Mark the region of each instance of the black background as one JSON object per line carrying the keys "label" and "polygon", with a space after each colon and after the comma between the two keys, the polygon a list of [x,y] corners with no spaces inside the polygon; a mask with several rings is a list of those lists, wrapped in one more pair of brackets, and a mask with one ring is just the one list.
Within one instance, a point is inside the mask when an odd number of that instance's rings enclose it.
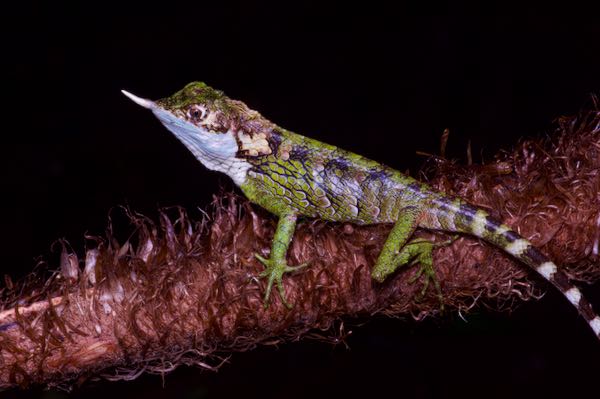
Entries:
{"label": "black background", "polygon": [[[0,243],[3,256],[2,272],[17,278],[29,272],[40,254],[55,264],[58,255],[49,251],[50,244],[62,236],[81,250],[83,233],[103,233],[110,208],[123,203],[154,217],[158,206],[183,205],[197,217],[196,207],[205,207],[220,186],[234,187],[227,178],[206,170],[147,112],[120,95],[120,88],[151,99],[167,96],[191,80],[202,80],[251,106],[284,127],[354,151],[414,174],[424,162],[414,151],[437,152],[442,129],[450,128],[449,156],[463,160],[469,139],[477,162],[490,160],[497,150],[510,148],[518,139],[540,137],[550,131],[551,121],[559,115],[576,113],[600,88],[600,25],[590,19],[554,17],[408,17],[390,13],[379,25],[394,31],[374,30],[359,12],[350,20],[353,31],[289,31],[286,20],[299,24],[316,15],[324,27],[336,16],[336,9],[297,6],[282,17],[269,14],[269,8],[254,5],[217,9],[202,7],[154,5],[125,9],[51,7],[30,3],[9,14],[12,24],[3,37],[3,84],[1,177],[3,206]],[[382,396],[429,397],[478,396],[493,397],[553,394],[576,395],[598,386],[600,344],[561,296],[551,290],[541,301],[523,305],[511,315],[480,311],[467,316],[467,324],[458,318],[418,323],[380,318],[356,328],[348,340],[351,350],[316,342],[301,342],[234,355],[217,374],[184,367],[163,377],[145,375],[132,382],[90,383],[71,394],[75,399],[124,396],[200,398],[227,397],[263,398],[282,397]],[[1,397],[62,398],[65,393],[36,391],[3,393]],[[585,290],[599,309],[599,285]]]}

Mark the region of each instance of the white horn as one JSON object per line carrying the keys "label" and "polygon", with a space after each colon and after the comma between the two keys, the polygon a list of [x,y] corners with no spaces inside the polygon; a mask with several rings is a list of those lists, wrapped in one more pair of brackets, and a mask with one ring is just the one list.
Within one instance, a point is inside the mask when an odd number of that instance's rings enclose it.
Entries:
{"label": "white horn", "polygon": [[133,101],[144,108],[151,109],[155,108],[155,104],[153,101],[136,96],[124,90],[121,90],[121,92]]}

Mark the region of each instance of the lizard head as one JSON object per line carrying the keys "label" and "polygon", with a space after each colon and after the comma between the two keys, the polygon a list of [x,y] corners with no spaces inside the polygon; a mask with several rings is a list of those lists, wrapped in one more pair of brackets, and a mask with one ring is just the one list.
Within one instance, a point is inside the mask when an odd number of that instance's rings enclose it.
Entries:
{"label": "lizard head", "polygon": [[228,98],[222,91],[216,90],[201,82],[192,82],[171,96],[155,101],[141,98],[122,90],[124,94],[139,105],[151,110],[164,126],[174,134],[207,168],[226,173],[238,184],[243,184],[249,165],[247,158],[267,154],[271,152],[267,139],[272,125],[257,112],[249,109],[244,103]]}

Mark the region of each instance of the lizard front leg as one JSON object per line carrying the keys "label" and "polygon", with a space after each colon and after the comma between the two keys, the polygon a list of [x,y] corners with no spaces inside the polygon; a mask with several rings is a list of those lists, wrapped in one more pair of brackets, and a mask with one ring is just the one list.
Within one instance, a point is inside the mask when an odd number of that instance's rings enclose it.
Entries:
{"label": "lizard front leg", "polygon": [[277,287],[281,301],[287,308],[293,307],[286,301],[284,287],[282,282],[283,274],[289,272],[295,271],[308,265],[308,262],[297,266],[288,266],[286,262],[286,256],[288,248],[294,234],[297,219],[297,215],[293,213],[285,213],[279,217],[277,226],[272,243],[270,258],[266,259],[258,254],[254,255],[267,268],[258,276],[267,278],[267,286],[264,298],[264,307],[267,308],[269,304],[269,299],[273,284]]}

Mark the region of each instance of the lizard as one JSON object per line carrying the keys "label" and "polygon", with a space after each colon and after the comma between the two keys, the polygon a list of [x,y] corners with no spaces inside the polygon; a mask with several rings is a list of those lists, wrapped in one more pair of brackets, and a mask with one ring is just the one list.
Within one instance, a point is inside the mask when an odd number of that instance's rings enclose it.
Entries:
{"label": "lizard", "polygon": [[287,264],[286,256],[299,217],[318,218],[328,221],[353,223],[361,225],[385,223],[394,224],[371,271],[372,280],[382,282],[403,265],[419,263],[421,268],[415,276],[425,275],[425,285],[432,279],[441,296],[433,268],[433,242],[421,239],[410,239],[417,228],[475,236],[497,247],[531,268],[557,288],[577,310],[590,326],[596,336],[600,339],[600,319],[582,293],[554,263],[529,241],[481,208],[477,207],[458,197],[447,195],[405,174],[365,157],[290,131],[275,124],[242,102],[231,98],[202,82],[192,82],[171,96],[154,101],[136,96],[124,90],[124,94],[136,103],[150,110],[168,130],[174,134],[205,167],[228,175],[248,199],[279,218],[268,258],[254,254],[265,268],[258,276],[267,280],[263,304],[268,307],[273,285],[277,288],[281,302],[289,308],[293,307],[286,301],[283,275],[307,267],[307,263],[293,266]]}

